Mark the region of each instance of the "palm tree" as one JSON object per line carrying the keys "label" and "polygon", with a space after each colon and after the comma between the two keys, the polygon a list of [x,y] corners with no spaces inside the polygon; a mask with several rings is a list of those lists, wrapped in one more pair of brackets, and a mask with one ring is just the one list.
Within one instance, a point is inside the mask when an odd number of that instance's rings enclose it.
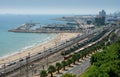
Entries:
{"label": "palm tree", "polygon": [[79,61],[79,60],[81,57],[80,53],[77,53],[76,56],[78,63]]}
{"label": "palm tree", "polygon": [[71,74],[67,73],[62,76],[63,77],[76,77],[76,75]]}
{"label": "palm tree", "polygon": [[87,50],[83,50],[85,51],[83,52],[85,59],[87,55]]}
{"label": "palm tree", "polygon": [[57,62],[59,63],[56,63],[56,69],[58,72],[59,74],[59,71],[62,67],[61,63]]}
{"label": "palm tree", "polygon": [[46,70],[42,70],[40,73],[40,77],[47,77],[47,71]]}
{"label": "palm tree", "polygon": [[94,45],[93,48],[94,49],[93,52],[94,54],[96,52],[98,48],[97,45]]}
{"label": "palm tree", "polygon": [[90,49],[90,53],[91,55],[94,50],[95,52],[95,50],[93,45]]}
{"label": "palm tree", "polygon": [[77,55],[75,53],[73,56],[72,54],[72,58],[74,65],[77,58]]}
{"label": "palm tree", "polygon": [[67,63],[66,61],[62,61],[62,66],[65,71],[65,65],[66,67]]}
{"label": "palm tree", "polygon": [[56,70],[54,66],[52,65],[50,65],[48,69],[48,73],[52,74],[51,75],[51,77],[53,77],[53,72],[57,71]]}
{"label": "palm tree", "polygon": [[67,63],[69,66],[70,67],[71,62],[72,64],[72,59],[70,57],[67,61]]}
{"label": "palm tree", "polygon": [[84,58],[85,54],[85,52],[83,50],[81,53],[82,60]]}

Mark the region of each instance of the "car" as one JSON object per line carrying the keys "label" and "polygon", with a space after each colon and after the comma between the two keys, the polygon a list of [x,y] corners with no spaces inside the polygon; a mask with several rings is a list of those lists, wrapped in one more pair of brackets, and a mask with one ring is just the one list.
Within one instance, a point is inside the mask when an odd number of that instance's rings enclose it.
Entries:
{"label": "car", "polygon": [[41,52],[38,52],[38,54],[41,54]]}
{"label": "car", "polygon": [[10,63],[5,66],[11,66],[11,63]]}
{"label": "car", "polygon": [[6,66],[10,66],[16,64],[16,62],[11,62]]}
{"label": "car", "polygon": [[16,62],[11,62],[12,65],[16,64]]}
{"label": "car", "polygon": [[29,59],[30,57],[31,56],[26,56],[26,59]]}
{"label": "car", "polygon": [[51,50],[48,52],[53,52]]}
{"label": "car", "polygon": [[24,60],[23,58],[20,58],[19,61],[20,62]]}
{"label": "car", "polygon": [[0,75],[4,74],[4,72],[0,72]]}

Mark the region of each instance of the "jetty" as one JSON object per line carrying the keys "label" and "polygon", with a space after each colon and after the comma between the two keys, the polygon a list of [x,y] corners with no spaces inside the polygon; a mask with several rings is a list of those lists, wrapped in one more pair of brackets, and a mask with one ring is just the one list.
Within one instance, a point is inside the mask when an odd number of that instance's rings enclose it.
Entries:
{"label": "jetty", "polygon": [[[35,23],[31,22],[32,23],[27,23],[23,24],[16,28],[8,30],[10,32],[14,32],[29,33],[78,33],[83,31],[81,30],[88,29],[94,29],[94,25],[90,25],[83,23],[81,23],[81,21],[76,20],[76,22],[71,22],[63,24],[52,24],[42,25],[42,27],[40,23]],[[37,25],[39,27],[36,27],[36,25]],[[37,28],[32,28],[35,27]],[[36,24],[40,24],[38,25]]]}

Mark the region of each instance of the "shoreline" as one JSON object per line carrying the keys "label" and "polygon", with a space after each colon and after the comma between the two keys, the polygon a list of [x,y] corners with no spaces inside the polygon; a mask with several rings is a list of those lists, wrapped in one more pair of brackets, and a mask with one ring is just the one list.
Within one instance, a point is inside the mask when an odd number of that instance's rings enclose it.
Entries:
{"label": "shoreline", "polygon": [[42,43],[38,43],[38,44],[32,47],[28,48],[24,50],[18,51],[20,52],[13,53],[5,57],[1,58],[0,59],[0,64],[5,63],[9,63],[9,62],[17,60],[21,58],[24,58],[29,55],[28,54],[29,52],[31,56],[32,55],[39,53],[37,52],[43,52],[45,48],[50,48],[55,46],[55,42],[59,43],[62,42],[63,42],[71,38],[75,37],[79,34],[82,34],[80,33],[60,33],[58,34],[57,34],[53,37],[48,40],[47,39],[43,42]]}
{"label": "shoreline", "polygon": [[55,33],[53,37],[46,37],[48,38],[41,41],[42,42],[31,44],[33,45],[25,46],[25,47],[11,53],[11,52],[6,54],[6,55],[1,56],[0,59],[0,60],[8,57],[13,55],[21,53],[29,49],[31,49],[35,47],[39,46],[53,39],[58,35],[56,34]]}

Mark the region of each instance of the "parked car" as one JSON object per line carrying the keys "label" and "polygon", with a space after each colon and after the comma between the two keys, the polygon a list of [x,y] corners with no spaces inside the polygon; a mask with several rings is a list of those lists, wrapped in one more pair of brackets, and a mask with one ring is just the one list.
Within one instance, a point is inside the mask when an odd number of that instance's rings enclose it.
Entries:
{"label": "parked car", "polygon": [[19,61],[20,62],[24,60],[23,58],[20,58]]}

